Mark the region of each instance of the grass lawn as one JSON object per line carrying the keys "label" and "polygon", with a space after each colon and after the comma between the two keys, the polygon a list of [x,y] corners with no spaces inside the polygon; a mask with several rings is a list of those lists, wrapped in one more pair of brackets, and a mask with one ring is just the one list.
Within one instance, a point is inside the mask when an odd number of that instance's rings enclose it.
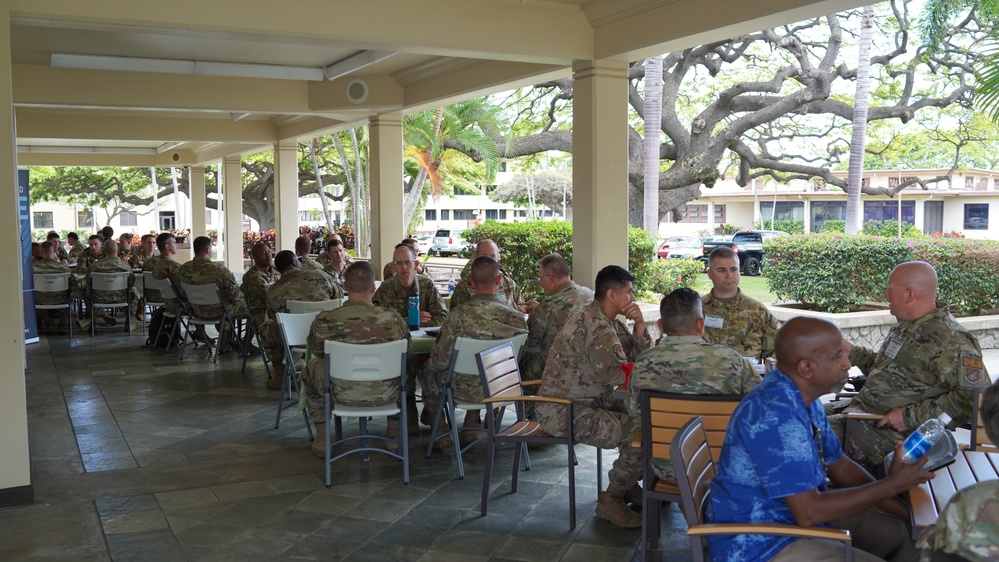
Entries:
{"label": "grass lawn", "polygon": [[[753,277],[745,276],[741,276],[739,286],[743,293],[764,303],[771,303],[775,301],[775,296],[770,291],[765,277],[761,276]],[[693,288],[702,295],[705,294],[711,290],[712,285],[706,274],[702,273],[699,277]]]}

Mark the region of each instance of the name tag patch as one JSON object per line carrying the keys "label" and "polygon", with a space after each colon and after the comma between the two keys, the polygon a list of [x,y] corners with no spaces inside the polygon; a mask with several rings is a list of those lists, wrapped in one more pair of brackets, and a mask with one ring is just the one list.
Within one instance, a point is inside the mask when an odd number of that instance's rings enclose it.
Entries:
{"label": "name tag patch", "polygon": [[902,343],[898,340],[893,338],[888,345],[885,352],[888,356],[894,359],[902,347]]}
{"label": "name tag patch", "polygon": [[724,317],[712,315],[705,316],[704,326],[717,329],[722,329],[724,322]]}

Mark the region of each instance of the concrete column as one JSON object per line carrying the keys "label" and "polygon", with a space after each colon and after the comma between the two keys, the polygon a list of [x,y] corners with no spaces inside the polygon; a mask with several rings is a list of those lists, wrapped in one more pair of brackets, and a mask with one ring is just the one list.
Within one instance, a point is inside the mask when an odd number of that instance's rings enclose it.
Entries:
{"label": "concrete column", "polygon": [[[0,316],[6,319],[0,326],[0,353],[5,359],[5,368],[0,371],[0,424],[3,428],[0,435],[0,507],[33,501],[28,442],[24,356],[24,335],[20,243],[8,245],[8,251],[0,253],[0,264],[6,282],[0,284]],[[6,232],[5,239],[20,240],[17,170],[16,138],[12,97],[9,0],[0,0],[0,109],[0,171],[7,170],[0,174],[0,232]]]}
{"label": "concrete column", "polygon": [[206,193],[205,170],[204,166],[195,166],[190,168],[189,172],[191,211],[191,219],[190,228],[192,237],[203,236],[207,233],[206,216],[207,209],[206,204]]}
{"label": "concrete column", "polygon": [[372,118],[369,123],[370,147],[369,162],[370,194],[371,262],[380,280],[384,264],[391,259],[395,245],[403,239],[407,225],[403,225],[403,192],[402,188],[403,168],[403,133],[401,117],[397,115],[380,115]]}
{"label": "concrete column", "polygon": [[231,156],[224,158],[223,163],[224,229],[225,264],[232,272],[243,272],[242,229],[242,193],[240,156]]}
{"label": "concrete column", "polygon": [[804,226],[804,233],[809,234],[811,231],[812,220],[811,217],[811,199],[804,199],[804,214],[803,218]]}
{"label": "concrete column", "polygon": [[294,249],[294,241],[299,235],[298,204],[298,163],[297,142],[283,142],[275,145],[274,149],[275,183],[274,193],[276,250]]}
{"label": "concrete column", "polygon": [[577,283],[593,288],[598,270],[612,264],[628,267],[628,125],[627,121],[628,103],[627,63],[611,61],[590,61],[574,65],[573,128],[573,277]]}

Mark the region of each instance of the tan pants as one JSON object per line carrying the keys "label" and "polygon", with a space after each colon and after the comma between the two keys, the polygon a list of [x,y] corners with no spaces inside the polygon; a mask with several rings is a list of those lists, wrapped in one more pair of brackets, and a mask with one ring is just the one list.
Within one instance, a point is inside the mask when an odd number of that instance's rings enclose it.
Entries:
{"label": "tan pants", "polygon": [[[858,562],[871,562],[885,560],[892,562],[918,561],[919,552],[915,547],[908,528],[904,522],[896,517],[871,510],[867,510],[859,515],[837,523],[838,528],[850,530],[852,539],[853,561]],[[797,539],[778,553],[771,561],[799,562],[806,561],[812,562],[839,561],[844,560],[844,544],[840,542],[820,539]]]}

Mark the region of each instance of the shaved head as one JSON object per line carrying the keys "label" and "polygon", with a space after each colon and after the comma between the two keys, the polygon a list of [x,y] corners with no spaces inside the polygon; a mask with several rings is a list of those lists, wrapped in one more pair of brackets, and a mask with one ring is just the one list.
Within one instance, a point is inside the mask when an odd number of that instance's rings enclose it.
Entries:
{"label": "shaved head", "polygon": [[849,360],[849,347],[845,342],[839,329],[828,320],[798,316],[788,321],[777,331],[776,338],[777,367],[795,383],[807,404],[828,392],[838,392],[847,379],[847,372],[851,366]]}
{"label": "shaved head", "polygon": [[497,261],[500,261],[499,254],[499,250],[497,245],[493,240],[488,239],[478,242],[476,249],[476,257],[488,256]]}
{"label": "shaved head", "polygon": [[889,303],[891,314],[901,321],[914,320],[922,317],[936,309],[937,274],[934,268],[929,264],[921,261],[910,261],[897,265],[889,275],[888,286],[885,292],[885,296]]}

